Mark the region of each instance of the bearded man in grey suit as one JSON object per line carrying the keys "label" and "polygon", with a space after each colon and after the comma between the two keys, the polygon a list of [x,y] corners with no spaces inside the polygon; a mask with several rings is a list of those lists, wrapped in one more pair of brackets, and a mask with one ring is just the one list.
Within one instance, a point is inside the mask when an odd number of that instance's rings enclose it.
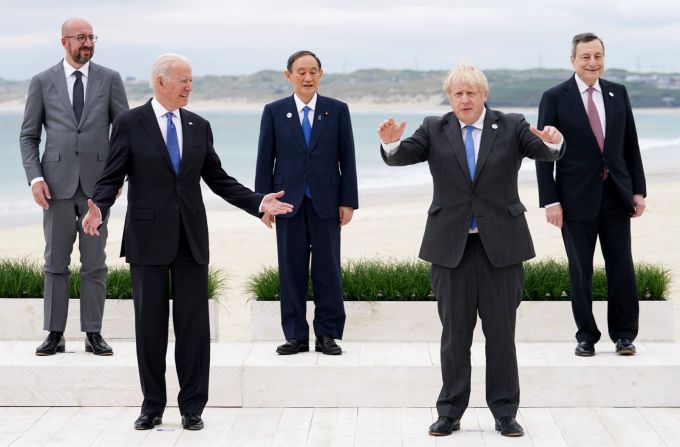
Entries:
{"label": "bearded man in grey suit", "polygon": [[443,329],[441,343],[441,363],[443,386],[437,402],[438,420],[430,426],[429,433],[434,436],[447,435],[460,429],[460,420],[469,402],[471,369],[470,350],[478,312],[486,340],[486,401],[496,421],[496,428],[503,436],[523,436],[523,429],[515,419],[519,404],[519,382],[514,338],[516,311],[523,293],[524,272],[522,262],[535,256],[531,238],[524,214],[526,209],[519,199],[517,183],[518,171],[524,157],[546,160],[558,160],[564,152],[563,138],[556,128],[547,125],[542,131],[531,128],[522,115],[504,113],[487,108],[488,82],[480,70],[470,64],[461,64],[452,71],[443,84],[453,110],[440,117],[427,117],[411,138],[400,140],[406,124],[397,125],[393,119],[385,120],[378,129],[382,145],[381,154],[387,165],[400,166],[427,161],[433,178],[433,195],[419,257],[432,263],[431,280]]}
{"label": "bearded man in grey suit", "polygon": [[[107,267],[105,263],[106,222],[100,230],[101,238],[85,235],[80,222],[88,210],[87,201],[92,195],[95,183],[101,173],[109,152],[110,125],[118,114],[129,108],[121,76],[116,72],[91,62],[97,38],[91,25],[82,18],[70,18],[62,26],[61,44],[65,50],[65,58],[52,67],[34,76],[30,83],[20,137],[22,160],[35,202],[43,209],[43,225],[45,241],[44,328],[49,333],[45,341],[36,349],[36,355],[50,355],[65,351],[64,333],[68,313],[70,257],[77,234],[80,248],[81,330],[86,333],[85,350],[96,355],[112,355],[113,351],[101,335],[102,318],[104,309]],[[46,146],[41,160],[39,148],[43,126],[46,132]]]}

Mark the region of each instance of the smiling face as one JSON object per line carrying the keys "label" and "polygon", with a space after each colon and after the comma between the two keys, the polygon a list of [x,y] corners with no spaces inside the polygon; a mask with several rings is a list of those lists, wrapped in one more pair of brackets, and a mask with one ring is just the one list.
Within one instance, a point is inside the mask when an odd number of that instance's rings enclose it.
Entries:
{"label": "smiling face", "polygon": [[179,108],[184,107],[188,104],[189,96],[192,90],[192,71],[190,65],[185,62],[180,60],[175,60],[172,64],[165,75],[160,75],[156,78],[154,91],[157,99],[168,111],[173,111]]}
{"label": "smiling face", "polygon": [[297,95],[304,103],[308,103],[317,91],[323,74],[323,70],[319,66],[316,59],[310,55],[306,55],[300,57],[293,62],[290,71],[286,70],[284,74],[289,83],[293,86],[294,90]]}
{"label": "smiling face", "polygon": [[72,19],[63,24],[61,43],[65,50],[65,58],[68,63],[75,68],[79,68],[91,59],[94,54],[95,43],[87,37],[82,43],[75,37],[80,35],[87,36],[93,35],[93,28],[87,21],[80,19]]}
{"label": "smiling face", "polygon": [[454,82],[451,86],[449,98],[452,108],[458,120],[468,125],[475,123],[481,115],[488,95],[477,86],[466,82]]}
{"label": "smiling face", "polygon": [[585,42],[579,43],[576,47],[575,55],[571,59],[572,66],[580,79],[592,87],[602,74],[605,68],[605,58],[603,46],[598,38],[589,42]]}

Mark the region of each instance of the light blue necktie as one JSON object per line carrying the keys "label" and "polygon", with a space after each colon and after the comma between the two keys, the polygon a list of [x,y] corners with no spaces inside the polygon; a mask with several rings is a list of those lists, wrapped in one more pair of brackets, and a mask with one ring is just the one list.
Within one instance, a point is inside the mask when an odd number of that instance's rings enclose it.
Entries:
{"label": "light blue necktie", "polygon": [[[303,114],[302,127],[303,133],[308,152],[309,150],[309,146],[311,134],[311,124],[309,118],[309,112],[311,109],[307,106],[303,107],[304,116]],[[311,191],[307,182],[305,182],[305,188],[304,192],[307,197],[311,198]]]}
{"label": "light blue necktie", "polygon": [[167,148],[175,173],[178,174],[180,167],[180,152],[176,128],[172,120],[173,116],[172,112],[166,113],[167,121],[167,139],[166,144]]}
{"label": "light blue necktie", "polygon": [[[467,131],[465,139],[465,145],[467,162],[469,170],[471,180],[474,181],[475,165],[475,148],[474,144],[473,135],[474,128],[471,124],[466,126]],[[477,220],[475,215],[473,214],[471,219],[470,228],[473,229],[477,228]]]}

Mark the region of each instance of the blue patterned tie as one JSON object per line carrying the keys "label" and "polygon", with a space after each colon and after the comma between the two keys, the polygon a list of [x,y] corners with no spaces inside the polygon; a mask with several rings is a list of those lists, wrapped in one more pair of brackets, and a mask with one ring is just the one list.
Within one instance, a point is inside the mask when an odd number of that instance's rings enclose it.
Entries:
{"label": "blue patterned tie", "polygon": [[[302,127],[303,133],[305,140],[306,146],[309,151],[309,146],[311,134],[311,124],[309,118],[309,112],[311,109],[307,106],[303,107],[304,116],[303,114]],[[307,182],[305,182],[304,192],[307,197],[311,198],[311,191]]]}
{"label": "blue patterned tie", "polygon": [[176,128],[172,120],[173,116],[172,112],[166,113],[167,121],[167,139],[166,143],[168,152],[175,172],[177,174],[179,173],[180,165],[180,152]]}
{"label": "blue patterned tie", "polygon": [[81,80],[83,73],[77,70],[73,73],[76,78],[75,82],[73,86],[73,102],[72,106],[77,122],[79,123],[81,118],[84,107],[84,86]]}
{"label": "blue patterned tie", "polygon": [[[473,135],[474,127],[470,125],[466,126],[467,131],[465,139],[465,145],[467,162],[469,170],[471,180],[474,180],[475,166],[475,148],[474,144]],[[475,215],[473,213],[470,225],[470,229],[477,229],[477,220]]]}

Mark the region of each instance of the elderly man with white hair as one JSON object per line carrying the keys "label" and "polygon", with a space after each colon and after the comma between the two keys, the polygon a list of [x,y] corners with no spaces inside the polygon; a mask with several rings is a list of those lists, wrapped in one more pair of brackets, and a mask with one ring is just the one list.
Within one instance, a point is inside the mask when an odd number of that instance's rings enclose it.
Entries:
{"label": "elderly man with white hair", "polygon": [[166,404],[165,361],[168,339],[169,298],[173,297],[172,316],[176,338],[175,359],[180,388],[178,402],[184,429],[195,430],[203,429],[201,414],[208,400],[210,351],[208,302],[208,273],[209,249],[207,220],[200,184],[202,178],[213,192],[232,204],[257,217],[263,212],[272,215],[291,212],[293,206],[277,201],[283,191],[264,195],[251,191],[225,172],[213,147],[213,135],[208,121],[185,109],[192,89],[192,71],[187,59],[177,54],[164,54],[153,63],[150,81],[154,91],[154,97],[143,105],[122,114],[114,121],[111,139],[111,152],[96,187],[82,226],[87,234],[98,235],[98,227],[114,202],[118,190],[128,177],[128,203],[121,253],[130,265],[134,301],[137,359],[144,400],[134,427],[139,430],[151,429],[161,423]]}
{"label": "elderly man with white hair", "polygon": [[524,280],[523,261],[535,256],[530,234],[524,214],[526,210],[518,195],[517,176],[523,157],[551,161],[559,159],[564,151],[563,137],[555,127],[547,126],[541,131],[531,128],[521,114],[507,114],[485,107],[489,90],[487,80],[481,70],[469,64],[461,64],[452,71],[443,83],[453,110],[440,117],[427,117],[411,137],[401,140],[406,125],[389,119],[380,124],[378,131],[382,143],[381,154],[386,164],[397,167],[427,161],[433,180],[433,195],[419,257],[431,264],[432,287],[438,303],[438,311],[443,327],[441,342],[441,362],[443,386],[437,402],[438,420],[430,426],[429,433],[435,436],[448,435],[460,428],[460,420],[469,402],[471,368],[469,354],[478,313],[486,340],[486,401],[496,421],[496,428],[503,436],[523,436],[523,430],[516,420],[520,391],[514,338],[516,310],[521,301]]}

